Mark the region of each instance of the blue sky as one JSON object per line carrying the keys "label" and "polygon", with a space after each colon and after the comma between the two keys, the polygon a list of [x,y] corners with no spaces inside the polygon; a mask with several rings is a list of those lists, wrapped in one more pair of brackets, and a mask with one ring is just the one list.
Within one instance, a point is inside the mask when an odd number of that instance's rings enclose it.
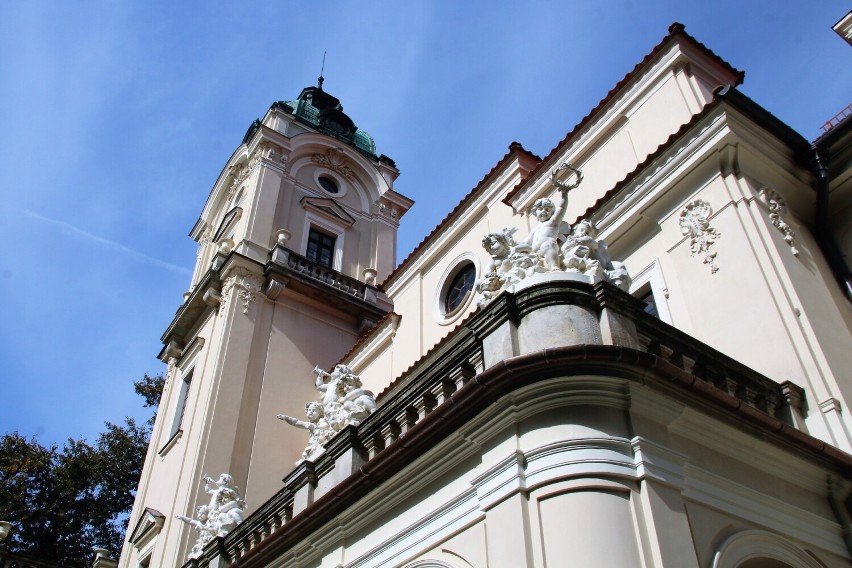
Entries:
{"label": "blue sky", "polygon": [[161,334],[179,306],[195,259],[195,245],[188,235],[219,172],[250,124],[276,100],[290,100],[315,81],[326,50],[325,89],[340,98],[348,115],[375,138],[379,152],[393,157],[402,173],[396,189],[418,202],[404,219],[399,238],[400,261],[516,141],[543,156],[666,34],[669,24],[680,20],[691,34],[747,75],[742,91],[811,140],[819,134],[819,126],[852,101],[852,49],[829,28],[849,10],[847,2],[745,1],[685,2],[681,1],[463,2],[247,2],[4,2],[0,10],[0,285],[0,433],[13,430],[59,444],[69,436],[95,438],[105,421],[146,415],[130,381],[163,368],[155,358]]}

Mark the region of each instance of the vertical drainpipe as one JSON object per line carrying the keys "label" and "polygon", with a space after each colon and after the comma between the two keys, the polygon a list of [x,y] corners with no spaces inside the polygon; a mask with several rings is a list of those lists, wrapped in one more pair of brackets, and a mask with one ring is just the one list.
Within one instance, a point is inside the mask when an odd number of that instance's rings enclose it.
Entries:
{"label": "vertical drainpipe", "polygon": [[818,243],[827,260],[832,271],[839,284],[846,294],[847,299],[852,300],[852,275],[831,232],[828,219],[829,189],[827,158],[818,144],[811,145],[813,156],[813,171],[816,177],[816,205],[814,231]]}

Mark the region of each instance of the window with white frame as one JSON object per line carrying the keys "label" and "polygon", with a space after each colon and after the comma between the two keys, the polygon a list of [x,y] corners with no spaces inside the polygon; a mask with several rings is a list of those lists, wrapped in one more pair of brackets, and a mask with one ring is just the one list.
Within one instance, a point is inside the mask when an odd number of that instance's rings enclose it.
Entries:
{"label": "window with white frame", "polygon": [[458,320],[460,316],[466,313],[475,295],[474,286],[479,267],[477,256],[472,251],[467,251],[454,258],[447,266],[440,278],[440,283],[435,290],[433,313],[436,322],[440,325],[449,325]]}
{"label": "window with white frame", "polygon": [[645,312],[669,324],[673,324],[668,306],[668,290],[658,261],[656,259],[636,274],[632,281],[630,292],[633,296],[645,302]]}
{"label": "window with white frame", "polygon": [[305,254],[306,258],[326,267],[332,268],[334,259],[336,237],[315,228],[311,227],[308,234],[307,248]]}
{"label": "window with white frame", "polygon": [[178,398],[169,438],[174,437],[182,428],[184,417],[186,413],[189,395],[194,369],[194,368],[185,373],[180,384],[180,390],[178,394]]}

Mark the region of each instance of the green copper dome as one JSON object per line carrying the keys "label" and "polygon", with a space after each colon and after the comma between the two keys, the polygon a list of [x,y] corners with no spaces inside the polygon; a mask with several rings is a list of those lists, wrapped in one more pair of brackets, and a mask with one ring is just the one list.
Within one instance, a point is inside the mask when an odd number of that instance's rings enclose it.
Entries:
{"label": "green copper dome", "polygon": [[338,99],[326,92],[320,87],[306,87],[295,101],[279,101],[272,106],[290,112],[299,120],[320,132],[334,137],[352,146],[372,158],[377,158],[375,141],[367,132],[356,127],[352,120],[343,112],[343,108]]}

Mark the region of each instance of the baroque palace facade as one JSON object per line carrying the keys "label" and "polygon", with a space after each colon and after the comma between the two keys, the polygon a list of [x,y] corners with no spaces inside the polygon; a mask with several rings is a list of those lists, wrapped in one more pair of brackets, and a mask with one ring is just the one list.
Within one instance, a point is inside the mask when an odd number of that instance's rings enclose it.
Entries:
{"label": "baroque palace facade", "polygon": [[550,567],[569,566],[747,568],[848,566],[852,557],[852,379],[850,281],[846,261],[852,248],[852,121],[841,122],[812,144],[738,91],[744,75],[676,25],[543,159],[516,143],[401,264],[395,267],[397,227],[413,202],[393,189],[398,170],[320,85],[304,89],[296,100],[277,102],[250,129],[223,169],[191,234],[200,246],[190,290],[163,337],[167,379],[119,566],[126,567]]}

